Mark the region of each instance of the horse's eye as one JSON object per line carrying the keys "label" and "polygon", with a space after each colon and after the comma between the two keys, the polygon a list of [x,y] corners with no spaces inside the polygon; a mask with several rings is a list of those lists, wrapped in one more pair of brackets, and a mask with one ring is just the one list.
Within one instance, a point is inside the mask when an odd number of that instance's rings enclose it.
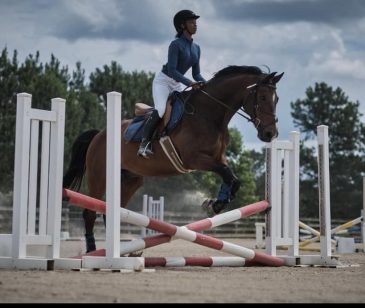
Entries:
{"label": "horse's eye", "polygon": [[266,96],[261,96],[261,100],[264,101],[266,100]]}

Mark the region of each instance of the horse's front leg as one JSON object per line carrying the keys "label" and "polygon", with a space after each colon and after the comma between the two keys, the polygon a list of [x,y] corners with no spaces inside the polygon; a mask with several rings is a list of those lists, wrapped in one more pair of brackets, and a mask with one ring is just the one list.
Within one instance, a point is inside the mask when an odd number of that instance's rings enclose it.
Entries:
{"label": "horse's front leg", "polygon": [[226,165],[217,165],[212,171],[216,173],[222,177],[223,181],[219,191],[218,196],[216,200],[207,200],[203,203],[203,207],[206,211],[209,217],[211,217],[219,213],[226,208],[229,203],[234,199],[237,192],[240,186],[240,182],[237,177],[233,174],[232,170]]}

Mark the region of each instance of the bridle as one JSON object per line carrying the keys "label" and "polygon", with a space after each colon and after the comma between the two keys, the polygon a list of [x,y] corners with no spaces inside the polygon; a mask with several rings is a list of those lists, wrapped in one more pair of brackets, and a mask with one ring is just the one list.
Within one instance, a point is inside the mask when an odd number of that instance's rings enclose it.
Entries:
{"label": "bridle", "polygon": [[[263,83],[256,83],[246,87],[245,90],[250,89],[249,93],[246,97],[238,110],[235,110],[231,107],[220,100],[214,97],[207,92],[201,89],[197,89],[215,102],[223,106],[227,109],[253,123],[256,128],[257,129],[261,123],[261,121],[257,114],[259,110],[258,95],[259,91],[257,90],[261,87],[268,87],[276,90],[276,85],[268,83],[261,84]],[[244,109],[251,95],[254,95],[253,110],[253,117],[250,116]],[[261,111],[261,113],[269,115],[274,117],[274,121],[262,127],[263,129],[277,122],[278,120],[275,113],[265,112],[267,111]],[[245,114],[241,113],[240,111],[244,112]]]}

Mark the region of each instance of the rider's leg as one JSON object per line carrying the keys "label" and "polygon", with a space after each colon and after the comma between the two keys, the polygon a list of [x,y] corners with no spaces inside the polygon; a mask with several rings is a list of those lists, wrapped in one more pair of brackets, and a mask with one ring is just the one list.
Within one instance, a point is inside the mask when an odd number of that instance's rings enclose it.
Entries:
{"label": "rider's leg", "polygon": [[143,133],[142,141],[139,147],[139,149],[137,153],[139,156],[148,157],[148,155],[152,155],[153,154],[151,144],[151,140],[154,132],[161,118],[159,116],[158,112],[155,108],[151,113],[145,124],[144,128]]}
{"label": "rider's leg", "polygon": [[155,76],[152,86],[152,91],[155,110],[151,114],[149,118],[146,123],[143,134],[142,140],[137,154],[140,156],[146,157],[153,154],[152,150],[151,141],[152,136],[155,129],[159,121],[163,116],[165,112],[166,108],[166,104],[169,94],[174,90],[181,89],[180,83],[177,82],[163,73],[159,71]]}

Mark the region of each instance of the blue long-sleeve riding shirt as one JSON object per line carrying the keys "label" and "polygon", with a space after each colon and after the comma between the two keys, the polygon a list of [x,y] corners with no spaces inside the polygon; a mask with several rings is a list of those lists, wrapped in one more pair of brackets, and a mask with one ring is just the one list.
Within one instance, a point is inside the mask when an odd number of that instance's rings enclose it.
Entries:
{"label": "blue long-sleeve riding shirt", "polygon": [[199,62],[200,58],[200,49],[199,45],[193,42],[193,40],[189,40],[183,35],[182,35],[171,42],[168,51],[168,61],[164,66],[163,64],[162,72],[176,81],[180,82],[187,86],[189,86],[194,82],[184,76],[185,73],[192,67],[192,75],[195,81],[201,81],[205,82],[205,79],[201,76],[200,71],[200,66]]}

